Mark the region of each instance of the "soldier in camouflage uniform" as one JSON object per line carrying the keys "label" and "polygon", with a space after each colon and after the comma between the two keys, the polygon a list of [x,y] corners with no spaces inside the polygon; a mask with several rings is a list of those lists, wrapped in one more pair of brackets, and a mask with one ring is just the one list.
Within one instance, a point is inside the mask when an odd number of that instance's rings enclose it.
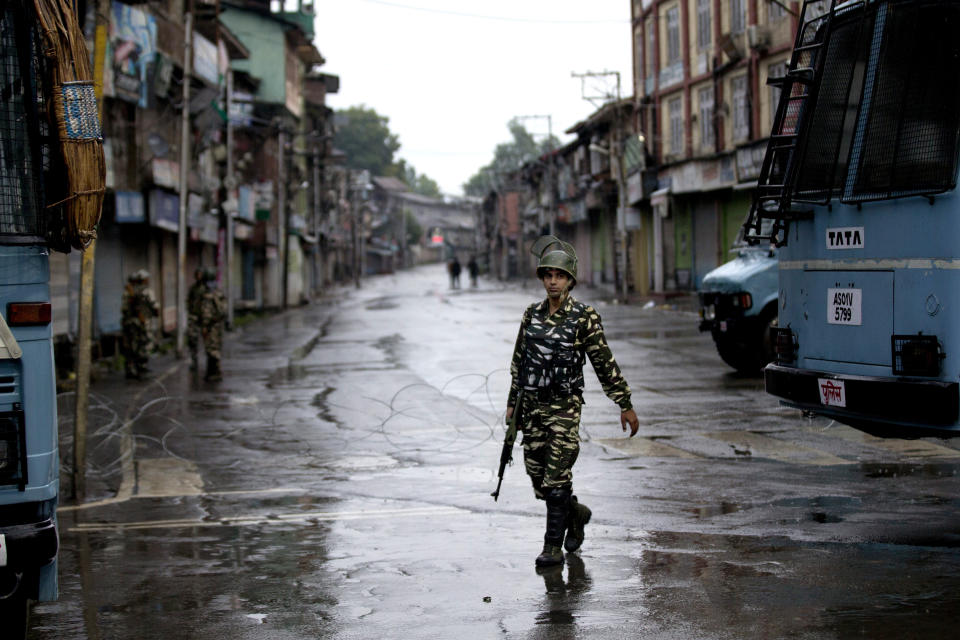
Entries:
{"label": "soldier in camouflage uniform", "polygon": [[148,287],[149,273],[142,268],[130,275],[123,295],[122,306],[122,326],[123,336],[121,350],[125,358],[125,372],[127,378],[140,379],[146,371],[150,348],[152,347],[151,320],[159,315],[158,306],[152,292]]}
{"label": "soldier in camouflage uniform", "polygon": [[204,293],[207,289],[204,279],[204,270],[200,268],[195,270],[195,281],[187,292],[187,322],[186,339],[191,359],[190,369],[195,372],[198,368],[198,349],[201,332],[200,326],[201,304]]}
{"label": "soldier in camouflage uniform", "polygon": [[538,567],[561,564],[564,558],[561,546],[571,553],[581,546],[591,513],[572,493],[572,469],[579,452],[579,428],[584,380],[583,365],[589,359],[606,395],[621,408],[621,425],[624,432],[629,424],[631,437],[637,433],[639,422],[631,403],[631,392],[606,342],[599,314],[591,307],[575,300],[569,293],[576,283],[577,261],[573,247],[552,236],[543,236],[530,249],[539,259],[537,273],[547,293],[547,299],[528,307],[523,316],[511,363],[512,380],[507,406],[507,419],[519,410],[517,428],[522,434],[525,468],[532,482],[535,496],[547,503],[547,518],[543,552],[535,559]]}
{"label": "soldier in camouflage uniform", "polygon": [[199,324],[207,357],[206,380],[217,381],[222,379],[220,364],[223,333],[226,317],[226,303],[225,296],[216,286],[216,270],[207,268],[203,274],[205,288],[200,299],[199,310]]}

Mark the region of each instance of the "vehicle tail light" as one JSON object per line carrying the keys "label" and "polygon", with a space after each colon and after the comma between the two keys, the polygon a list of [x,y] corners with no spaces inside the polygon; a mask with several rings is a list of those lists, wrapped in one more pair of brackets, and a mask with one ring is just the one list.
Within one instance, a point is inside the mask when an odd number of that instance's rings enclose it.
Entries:
{"label": "vehicle tail light", "polygon": [[798,343],[796,334],[789,328],[772,327],[770,330],[775,353],[776,357],[779,362],[791,362],[796,358],[796,354],[798,350]]}
{"label": "vehicle tail light", "polygon": [[945,356],[936,337],[932,335],[892,335],[892,363],[894,375],[905,376],[939,376],[941,369],[941,362]]}
{"label": "vehicle tail light", "polygon": [[52,313],[51,302],[14,302],[8,304],[6,321],[8,325],[15,326],[45,325],[51,323]]}

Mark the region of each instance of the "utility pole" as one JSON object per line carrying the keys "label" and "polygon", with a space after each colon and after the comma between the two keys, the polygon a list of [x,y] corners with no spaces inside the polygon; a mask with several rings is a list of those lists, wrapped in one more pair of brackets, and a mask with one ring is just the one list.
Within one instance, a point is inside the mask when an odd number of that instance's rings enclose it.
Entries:
{"label": "utility pole", "polygon": [[189,108],[191,91],[193,26],[192,2],[188,4],[185,20],[185,42],[181,122],[179,194],[178,255],[178,263],[176,283],[176,329],[176,351],[178,359],[183,356],[185,337],[186,305],[186,246],[187,232],[186,228],[188,200],[189,196],[188,186],[190,147],[190,119]]}
{"label": "utility pole", "polygon": [[285,158],[286,134],[281,125],[278,134],[278,150],[277,157],[278,167],[277,192],[278,220],[278,252],[281,263],[281,308],[286,309],[288,300],[287,283],[287,252],[286,183]]}
{"label": "utility pole", "polygon": [[[226,74],[226,109],[227,113],[226,132],[226,144],[227,150],[225,183],[228,191],[227,196],[229,200],[232,191],[236,190],[237,182],[234,173],[234,129],[231,114],[233,103],[233,70],[228,66]],[[234,320],[234,297],[232,281],[233,265],[234,233],[234,211],[225,211],[226,217],[226,240],[226,253],[224,273],[224,285],[227,304],[227,326],[232,328]]]}
{"label": "utility pole", "polygon": [[[612,172],[617,185],[618,195],[618,203],[616,215],[616,235],[615,244],[618,270],[620,277],[620,294],[622,301],[626,302],[628,285],[627,278],[627,268],[626,195],[623,167],[624,163],[625,134],[621,112],[621,84],[619,71],[605,71],[599,72],[570,73],[572,77],[580,78],[582,97],[599,109],[613,101],[613,134],[611,140],[611,148],[609,152]],[[590,95],[587,85],[588,80],[613,76],[616,80],[616,87],[614,95],[607,90]]]}
{"label": "utility pole", "polygon": [[[75,400],[73,467],[73,497],[78,502],[83,502],[85,495],[86,449],[91,362],[93,306],[96,238],[95,237],[82,252],[78,316],[77,382]],[[107,43],[107,35],[111,5],[109,0],[97,0],[95,15],[94,63],[93,68],[95,93],[101,124],[104,119],[103,84],[103,73]]]}
{"label": "utility pole", "polygon": [[[319,143],[314,140],[313,157],[313,224],[314,250],[312,258],[313,288],[311,292],[311,300],[316,290],[323,290],[323,282],[322,269],[318,278],[318,270],[317,266],[318,260],[322,268],[323,262],[320,239],[321,231],[321,196],[322,192],[320,160],[321,157]],[[317,279],[320,281],[318,286]]]}

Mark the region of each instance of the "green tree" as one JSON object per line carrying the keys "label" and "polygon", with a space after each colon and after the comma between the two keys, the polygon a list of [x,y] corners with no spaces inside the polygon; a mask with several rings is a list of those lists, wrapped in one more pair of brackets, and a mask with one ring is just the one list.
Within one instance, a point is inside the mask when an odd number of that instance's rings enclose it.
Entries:
{"label": "green tree", "polygon": [[523,164],[559,147],[559,141],[554,135],[538,143],[517,118],[510,121],[507,125],[512,137],[511,142],[501,143],[495,148],[493,160],[488,164],[480,168],[463,186],[465,194],[473,196],[484,196],[496,186],[498,177],[520,168]]}
{"label": "green tree", "polygon": [[354,169],[366,169],[374,176],[391,176],[400,179],[414,192],[425,196],[438,197],[442,196],[437,183],[424,174],[418,174],[414,167],[401,158],[394,158],[401,145],[398,136],[389,130],[389,118],[363,105],[336,111],[337,124],[334,140],[335,146],[345,153],[347,166]]}
{"label": "green tree", "polygon": [[334,137],[334,145],[345,154],[347,166],[353,169],[367,169],[373,176],[387,175],[387,171],[394,163],[394,155],[401,146],[397,135],[391,132],[388,125],[389,118],[378,114],[375,110],[360,105],[336,111],[336,131]]}
{"label": "green tree", "polygon": [[401,180],[415,193],[426,196],[440,198],[442,194],[437,183],[425,174],[418,174],[414,167],[401,158],[390,167],[384,175],[395,177]]}

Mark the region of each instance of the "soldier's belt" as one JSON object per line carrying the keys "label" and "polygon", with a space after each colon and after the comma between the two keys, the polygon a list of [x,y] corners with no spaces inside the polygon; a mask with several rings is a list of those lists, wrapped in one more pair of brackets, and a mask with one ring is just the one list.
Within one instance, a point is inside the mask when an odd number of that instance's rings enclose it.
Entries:
{"label": "soldier's belt", "polygon": [[579,396],[581,392],[573,389],[560,387],[544,387],[525,391],[531,394],[540,403],[548,403],[559,399],[568,398],[572,396]]}

